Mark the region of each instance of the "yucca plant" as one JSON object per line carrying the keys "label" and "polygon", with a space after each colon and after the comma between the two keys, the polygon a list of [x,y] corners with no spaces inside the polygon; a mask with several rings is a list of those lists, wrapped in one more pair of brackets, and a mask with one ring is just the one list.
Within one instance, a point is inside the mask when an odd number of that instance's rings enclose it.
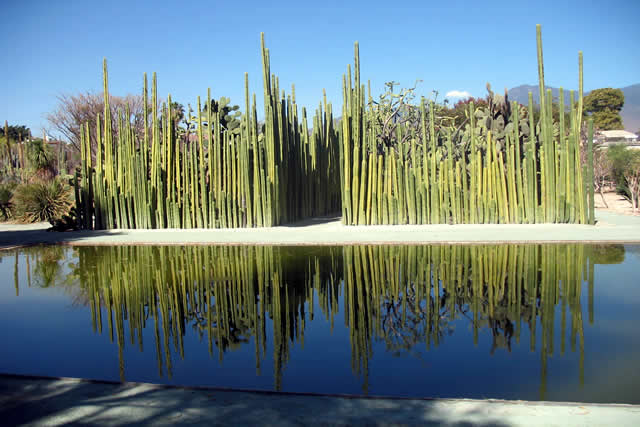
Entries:
{"label": "yucca plant", "polygon": [[57,178],[49,182],[37,182],[24,184],[17,186],[11,200],[16,209],[16,217],[25,222],[33,222],[46,221],[51,223],[69,213],[72,203],[72,197],[71,189],[63,183],[61,179]]}

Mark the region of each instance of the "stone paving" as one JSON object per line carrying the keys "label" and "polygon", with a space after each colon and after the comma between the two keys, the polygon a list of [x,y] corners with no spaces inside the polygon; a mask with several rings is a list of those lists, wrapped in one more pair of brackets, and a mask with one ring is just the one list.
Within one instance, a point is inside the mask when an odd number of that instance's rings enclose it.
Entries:
{"label": "stone paving", "polygon": [[70,379],[50,379],[0,375],[0,419],[3,425],[43,425],[54,426],[74,423],[86,425],[255,425],[291,426],[306,425],[323,425],[336,426],[367,425],[380,426],[385,425],[516,426],[640,426],[640,406],[488,400],[448,399],[402,399],[293,394],[266,392],[231,391],[215,389],[170,387],[141,383],[112,383]]}

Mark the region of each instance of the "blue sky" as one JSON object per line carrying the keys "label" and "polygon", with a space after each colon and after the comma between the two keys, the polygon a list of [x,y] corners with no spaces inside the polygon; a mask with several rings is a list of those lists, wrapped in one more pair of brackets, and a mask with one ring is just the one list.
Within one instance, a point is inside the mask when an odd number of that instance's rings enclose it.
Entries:
{"label": "blue sky", "polygon": [[197,96],[206,96],[207,87],[211,87],[214,97],[227,96],[242,106],[244,95],[244,72],[249,72],[251,91],[262,94],[259,32],[264,31],[271,54],[272,71],[279,75],[281,86],[288,91],[295,82],[298,104],[313,110],[321,99],[323,87],[338,112],[341,105],[341,79],[348,63],[353,63],[353,43],[359,40],[363,81],[370,79],[374,95],[384,91],[384,82],[394,80],[409,88],[420,78],[419,94],[429,95],[437,89],[440,101],[445,93],[456,90],[484,97],[486,81],[496,90],[537,83],[535,25],[542,24],[547,85],[577,88],[577,51],[584,51],[585,90],[603,87],[623,87],[640,82],[640,60],[637,47],[640,40],[640,0],[596,2],[574,1],[411,1],[394,2],[360,1],[223,1],[100,1],[51,0],[45,1],[9,1],[4,5],[0,35],[2,97],[0,119],[30,127],[35,135],[47,127],[46,114],[56,108],[58,95],[101,91],[101,63],[104,56],[109,62],[111,94],[140,93],[143,73],[158,72],[159,94],[164,99],[169,92],[179,103],[195,105]]}

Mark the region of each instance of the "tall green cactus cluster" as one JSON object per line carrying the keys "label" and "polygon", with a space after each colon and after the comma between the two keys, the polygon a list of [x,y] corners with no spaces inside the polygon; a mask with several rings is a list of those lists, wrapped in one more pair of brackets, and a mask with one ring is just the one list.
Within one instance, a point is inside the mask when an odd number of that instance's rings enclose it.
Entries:
{"label": "tall green cactus cluster", "polygon": [[[360,80],[359,48],[356,42],[353,79],[350,66],[343,80],[343,109],[340,144],[343,223],[350,225],[393,224],[484,223],[570,223],[593,224],[595,219],[590,174],[593,169],[592,154],[583,170],[581,159],[581,115],[583,98],[582,53],[579,54],[579,85],[577,105],[572,91],[570,122],[565,124],[564,114],[560,114],[559,124],[553,122],[551,89],[545,89],[541,31],[539,24],[537,30],[538,64],[540,95],[540,121],[534,122],[533,98],[529,94],[528,122],[521,115],[522,108],[515,103],[505,106],[512,112],[509,123],[500,122],[499,133],[483,111],[477,110],[470,103],[468,115],[470,122],[463,131],[450,132],[435,125],[434,103],[423,100],[419,106],[421,122],[418,129],[399,126],[396,130],[396,142],[393,146],[379,144],[375,136],[381,132],[373,104],[365,100],[365,87]],[[564,111],[563,91],[561,87],[559,105],[560,111]],[[592,153],[592,131],[586,149]]]}
{"label": "tall green cactus cluster", "polygon": [[212,107],[211,90],[208,91],[205,110],[197,101],[197,141],[179,139],[173,124],[171,95],[163,105],[159,106],[155,72],[152,79],[150,100],[146,74],[143,81],[144,117],[144,135],[137,137],[131,124],[128,111],[119,112],[116,135],[111,127],[106,59],[103,66],[104,94],[104,114],[98,118],[96,127],[97,145],[92,145],[88,125],[82,129],[82,166],[76,175],[76,200],[79,226],[88,229],[138,228],[223,228],[271,226],[304,218],[339,211],[340,207],[337,138],[333,125],[331,105],[324,102],[313,117],[313,129],[310,133],[305,109],[299,114],[294,91],[290,97],[280,91],[278,78],[270,72],[269,54],[262,35],[262,50],[264,97],[264,130],[259,126],[255,95],[250,100],[248,78],[245,74],[245,111],[241,118],[240,131],[222,128],[225,111]]}
{"label": "tall green cactus cluster", "polygon": [[[292,97],[285,97],[284,89],[281,93],[278,78],[270,72],[269,52],[264,43],[264,34],[261,35],[262,53],[265,119],[263,144],[265,148],[263,158],[254,172],[256,184],[259,177],[262,182],[263,169],[266,179],[267,188],[271,190],[271,195],[267,194],[268,206],[263,206],[263,211],[268,208],[269,224],[280,224],[321,214],[340,211],[337,133],[333,127],[333,118],[331,104],[326,103],[326,96],[316,111],[312,124],[308,122],[305,108],[302,109],[302,117],[299,117],[295,99],[295,88],[292,87]],[[309,125],[314,127],[309,135]],[[258,123],[253,114],[254,123]]]}
{"label": "tall green cactus cluster", "polygon": [[[539,120],[535,121],[532,93],[527,108],[505,100],[497,110],[485,111],[470,104],[465,128],[454,130],[436,124],[436,106],[424,100],[415,109],[419,124],[412,126],[400,123],[381,145],[378,139],[382,126],[373,103],[360,79],[359,50],[356,42],[354,68],[343,77],[343,101],[341,123],[334,128],[332,107],[324,98],[310,121],[303,107],[300,114],[295,98],[295,87],[288,97],[271,71],[269,52],[261,37],[264,97],[264,124],[258,122],[255,94],[251,98],[245,74],[245,111],[233,130],[221,124],[231,119],[224,108],[213,108],[229,101],[213,102],[209,90],[204,110],[197,101],[197,138],[184,140],[176,135],[170,95],[165,105],[159,106],[154,73],[149,101],[146,75],[144,81],[145,116],[144,135],[136,137],[127,111],[119,113],[116,132],[111,128],[106,61],[104,67],[105,110],[96,127],[97,145],[90,142],[90,129],[84,128],[82,144],[82,167],[76,176],[76,195],[79,226],[90,229],[131,228],[218,228],[271,226],[342,210],[342,221],[347,225],[470,223],[594,223],[592,129],[582,147],[582,105],[583,101],[582,54],[579,54],[579,87],[577,96],[571,91],[571,110],[568,122],[562,113],[558,122],[553,121],[551,91],[545,88],[541,30],[537,26],[537,39],[540,109]],[[559,109],[564,112],[564,91],[560,90]],[[580,159],[586,150],[586,164]]]}

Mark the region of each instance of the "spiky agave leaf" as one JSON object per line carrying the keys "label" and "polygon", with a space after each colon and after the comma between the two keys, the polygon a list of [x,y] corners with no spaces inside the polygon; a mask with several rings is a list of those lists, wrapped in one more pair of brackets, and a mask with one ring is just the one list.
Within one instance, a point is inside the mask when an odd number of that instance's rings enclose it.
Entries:
{"label": "spiky agave leaf", "polygon": [[17,210],[17,216],[26,222],[31,222],[46,221],[51,222],[60,217],[68,213],[72,205],[71,194],[70,188],[64,184],[60,179],[55,179],[48,183],[39,182],[20,185],[16,189],[13,196],[12,201]]}

